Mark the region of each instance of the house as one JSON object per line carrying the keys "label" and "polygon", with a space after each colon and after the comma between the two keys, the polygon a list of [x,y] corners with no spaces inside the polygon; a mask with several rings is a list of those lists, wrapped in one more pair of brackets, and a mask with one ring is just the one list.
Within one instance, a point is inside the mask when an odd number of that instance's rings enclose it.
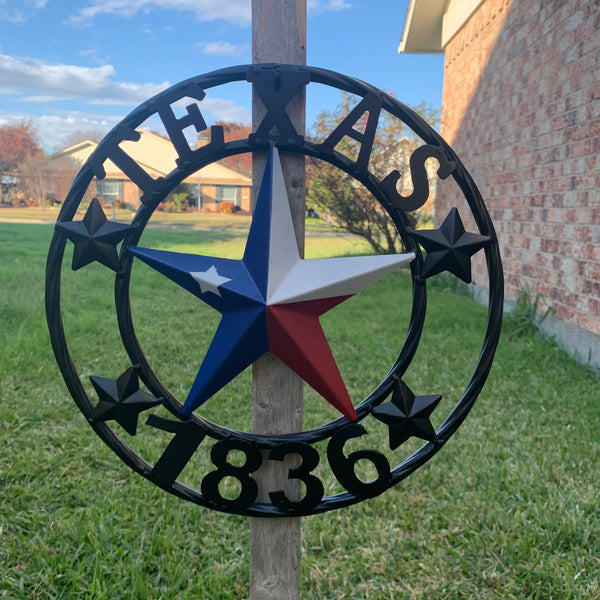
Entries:
{"label": "house", "polygon": [[[399,52],[411,53],[445,53],[441,132],[457,153],[479,186],[498,233],[504,268],[507,298],[514,303],[525,288],[543,295],[546,305],[553,308],[555,316],[546,327],[578,358],[600,369],[600,158],[600,3],[592,0],[410,0]],[[437,223],[456,202],[452,189],[439,185],[435,210]],[[486,288],[484,263],[474,261],[474,280],[480,291]]]}
{"label": "house", "polygon": [[[191,188],[197,200],[196,204],[199,210],[216,210],[221,202],[227,201],[244,210],[250,211],[251,205],[250,195],[251,187],[251,179],[218,163],[212,163],[188,177],[185,181]],[[123,150],[153,178],[164,177],[176,167],[177,153],[170,140],[150,131],[137,129],[141,135],[139,141],[125,141],[120,144]],[[141,193],[137,185],[133,182],[111,161],[107,160],[104,164],[106,174],[105,178],[96,181],[96,195],[108,201],[121,200],[134,207],[139,206]],[[81,165],[86,161],[98,145],[95,141],[84,140],[54,155],[53,159],[58,160],[67,157]],[[203,139],[199,144],[206,143]]]}

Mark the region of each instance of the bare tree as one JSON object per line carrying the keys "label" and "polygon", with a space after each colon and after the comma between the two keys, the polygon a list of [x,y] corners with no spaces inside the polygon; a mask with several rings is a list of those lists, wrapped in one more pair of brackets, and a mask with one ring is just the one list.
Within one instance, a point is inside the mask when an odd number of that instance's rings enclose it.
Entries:
{"label": "bare tree", "polygon": [[18,179],[19,169],[24,159],[40,151],[36,138],[34,127],[31,123],[24,121],[17,124],[0,126],[0,204],[3,200],[3,191],[9,191],[9,200],[16,188],[10,181]]}
{"label": "bare tree", "polygon": [[60,156],[52,159],[51,164],[51,168],[49,176],[50,190],[55,201],[62,203],[65,199],[79,169],[78,163],[72,158],[68,156]]}
{"label": "bare tree", "polygon": [[51,161],[50,157],[41,150],[24,158],[19,167],[19,188],[23,193],[28,204],[33,205],[45,206],[50,188],[50,183]]}
{"label": "bare tree", "polygon": [[55,148],[55,153],[75,145],[86,140],[90,140],[98,143],[106,136],[106,132],[100,129],[89,129],[85,130],[78,130],[68,135],[60,146]]}

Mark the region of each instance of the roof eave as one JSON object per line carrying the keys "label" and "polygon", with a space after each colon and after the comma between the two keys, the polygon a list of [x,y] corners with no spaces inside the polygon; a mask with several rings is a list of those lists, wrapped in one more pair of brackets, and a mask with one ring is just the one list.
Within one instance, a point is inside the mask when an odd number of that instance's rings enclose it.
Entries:
{"label": "roof eave", "polygon": [[401,40],[398,49],[398,53],[414,53],[439,54],[445,52],[442,43],[443,16],[448,0],[428,0],[424,2],[417,0],[410,0]]}

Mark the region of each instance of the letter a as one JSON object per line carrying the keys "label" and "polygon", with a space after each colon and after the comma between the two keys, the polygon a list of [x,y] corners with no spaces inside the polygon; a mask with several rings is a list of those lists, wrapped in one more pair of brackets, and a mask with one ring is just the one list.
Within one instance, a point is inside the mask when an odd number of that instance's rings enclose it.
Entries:
{"label": "letter a", "polygon": [[[347,136],[359,142],[361,146],[355,165],[360,171],[367,171],[375,137],[381,108],[381,98],[374,94],[369,94],[348,114],[338,126],[321,145],[322,150],[331,154],[342,139]],[[363,117],[364,113],[368,113],[367,123],[364,132],[357,131],[353,126]]]}

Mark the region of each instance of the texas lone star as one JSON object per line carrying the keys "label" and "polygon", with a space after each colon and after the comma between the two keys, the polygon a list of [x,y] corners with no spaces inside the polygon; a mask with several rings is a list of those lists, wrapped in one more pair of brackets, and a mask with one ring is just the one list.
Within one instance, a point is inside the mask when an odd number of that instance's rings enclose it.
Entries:
{"label": "texas lone star", "polygon": [[354,422],[357,415],[319,321],[319,316],[414,259],[414,253],[379,256],[367,256],[303,260],[300,256],[278,152],[271,148],[261,184],[251,226],[242,260],[236,260],[134,247],[128,248],[131,253],[190,292],[222,314],[222,318],[182,409],[183,416],[188,416],[237,375],[268,351],[273,353],[345,416]]}

